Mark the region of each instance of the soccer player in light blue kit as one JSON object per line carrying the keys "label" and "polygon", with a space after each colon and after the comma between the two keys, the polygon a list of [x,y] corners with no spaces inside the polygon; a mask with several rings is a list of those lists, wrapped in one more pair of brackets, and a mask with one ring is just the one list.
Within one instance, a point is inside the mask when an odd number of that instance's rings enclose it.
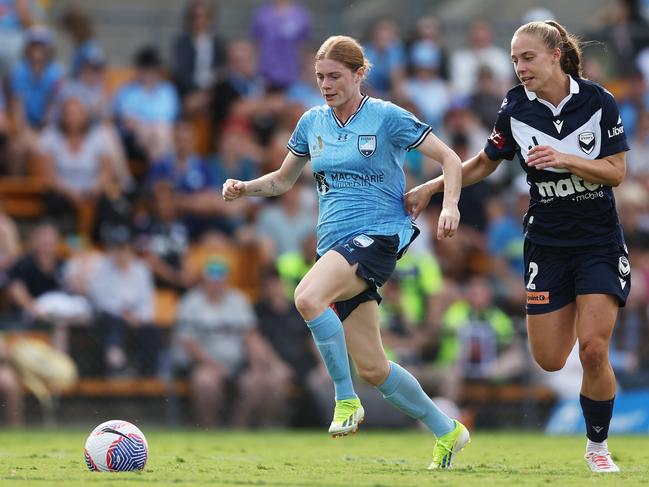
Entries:
{"label": "soccer player in light blue kit", "polygon": [[450,468],[455,455],[469,442],[469,434],[465,427],[440,411],[409,372],[386,358],[380,336],[378,308],[381,298],[377,291],[391,275],[398,259],[418,233],[404,205],[405,180],[403,164],[406,151],[416,148],[428,157],[440,163],[444,171],[445,185],[443,205],[438,224],[437,238],[454,236],[459,222],[458,202],[461,183],[461,163],[457,155],[431,133],[431,129],[408,112],[388,102],[364,96],[359,88],[370,66],[357,40],[344,36],[334,36],[325,41],[316,54],[315,70],[318,84],[327,105],[311,109],[302,116],[288,144],[289,152],[279,170],[251,181],[227,180],[223,186],[223,197],[227,202],[244,195],[275,196],[290,190],[307,161],[311,161],[319,197],[319,219],[317,229],[319,259],[295,290],[295,303],[311,331],[335,387],[336,406],[329,433],[335,437],[355,432],[364,417],[364,410],[353,388],[348,361],[348,350],[361,377],[379,390],[387,400],[404,413],[423,422],[437,438],[430,468]]}

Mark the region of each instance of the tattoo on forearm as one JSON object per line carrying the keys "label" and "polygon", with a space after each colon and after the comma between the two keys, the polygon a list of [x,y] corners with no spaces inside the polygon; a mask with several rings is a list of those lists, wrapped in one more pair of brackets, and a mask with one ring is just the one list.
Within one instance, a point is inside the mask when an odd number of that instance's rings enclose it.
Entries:
{"label": "tattoo on forearm", "polygon": [[277,187],[274,179],[271,179],[270,181],[270,185],[271,193],[273,194],[277,194]]}

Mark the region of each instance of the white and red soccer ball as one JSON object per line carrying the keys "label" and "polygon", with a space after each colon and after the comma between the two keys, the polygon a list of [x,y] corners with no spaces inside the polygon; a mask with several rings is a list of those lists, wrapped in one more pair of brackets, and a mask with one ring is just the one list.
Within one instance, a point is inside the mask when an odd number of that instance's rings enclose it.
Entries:
{"label": "white and red soccer ball", "polygon": [[129,422],[120,420],[110,420],[99,425],[93,430],[86,441],[84,454],[87,467],[92,471],[102,471],[121,472],[142,470],[146,464],[148,457],[148,445],[145,437],[141,430]]}

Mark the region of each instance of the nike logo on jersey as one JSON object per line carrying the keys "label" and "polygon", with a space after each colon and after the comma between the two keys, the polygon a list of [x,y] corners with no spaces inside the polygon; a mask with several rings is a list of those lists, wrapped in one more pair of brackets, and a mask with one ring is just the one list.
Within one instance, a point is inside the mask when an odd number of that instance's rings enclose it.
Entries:
{"label": "nike logo on jersey", "polygon": [[562,121],[564,120],[553,120],[553,123],[558,133],[560,133],[564,122]]}

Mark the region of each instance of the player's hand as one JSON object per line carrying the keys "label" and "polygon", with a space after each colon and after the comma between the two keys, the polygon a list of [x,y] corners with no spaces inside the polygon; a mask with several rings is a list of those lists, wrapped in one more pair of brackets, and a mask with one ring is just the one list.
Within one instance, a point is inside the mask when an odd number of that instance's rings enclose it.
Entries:
{"label": "player's hand", "polygon": [[404,196],[404,208],[406,212],[411,215],[413,219],[416,219],[419,215],[428,205],[432,196],[439,191],[431,182],[419,185],[407,192]]}
{"label": "player's hand", "polygon": [[438,222],[437,237],[438,239],[447,238],[454,236],[458,227],[460,219],[460,213],[457,205],[449,207],[444,207],[440,214]]}
{"label": "player's hand", "polygon": [[533,167],[539,170],[542,170],[548,168],[566,168],[564,161],[565,155],[555,150],[551,147],[546,145],[539,145],[531,148],[528,153],[528,157],[526,162],[529,167]]}
{"label": "player's hand", "polygon": [[233,179],[227,179],[223,185],[222,194],[224,201],[232,201],[236,199],[245,194],[245,190],[246,184],[245,182]]}

